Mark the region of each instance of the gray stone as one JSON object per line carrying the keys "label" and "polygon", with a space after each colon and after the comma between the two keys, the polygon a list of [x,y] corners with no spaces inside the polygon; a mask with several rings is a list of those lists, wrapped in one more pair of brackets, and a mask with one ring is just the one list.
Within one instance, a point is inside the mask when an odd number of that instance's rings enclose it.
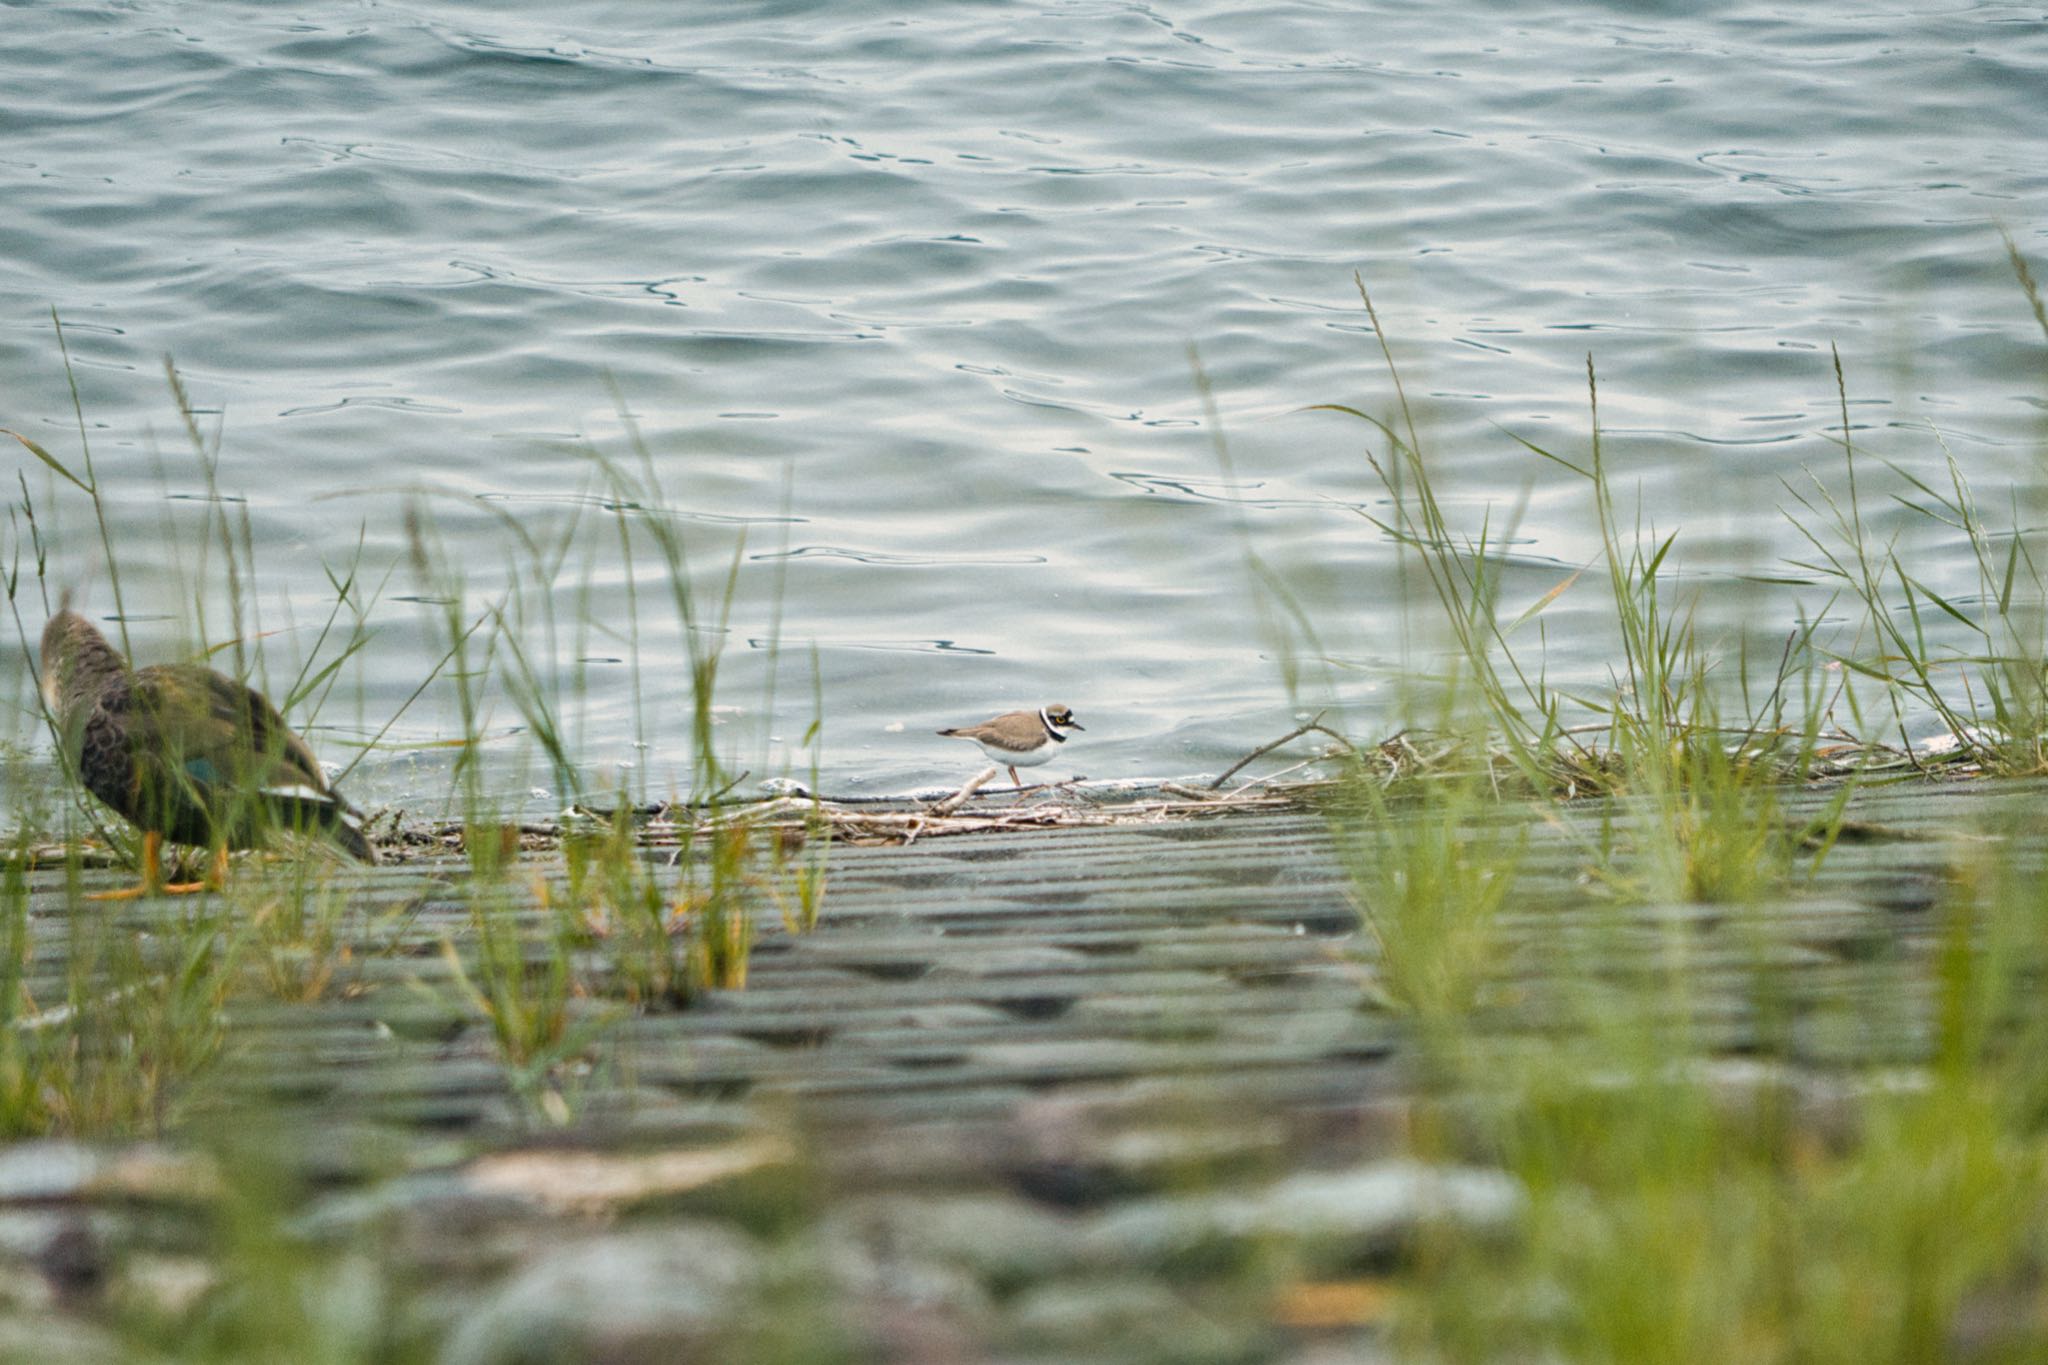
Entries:
{"label": "gray stone", "polygon": [[1133,1278],[1058,1281],[1040,1286],[1018,1298],[1008,1316],[1011,1327],[1021,1335],[1045,1343],[1082,1345],[1157,1329],[1160,1325],[1184,1314],[1187,1309],[1173,1292],[1155,1281]]}
{"label": "gray stone", "polygon": [[1091,1253],[1107,1262],[1155,1264],[1218,1242],[1285,1240],[1304,1247],[1323,1247],[1340,1257],[1378,1254],[1396,1249],[1428,1221],[1442,1219],[1464,1227],[1482,1229],[1501,1226],[1521,1212],[1525,1196],[1518,1182],[1498,1170],[1439,1166],[1401,1159],[1338,1171],[1299,1173],[1253,1192],[1164,1197],[1130,1203],[1101,1215],[1085,1237]]}
{"label": "gray stone", "polygon": [[52,1244],[67,1236],[83,1231],[102,1238],[117,1235],[119,1226],[111,1217],[98,1214],[88,1215],[77,1207],[0,1208],[0,1254],[27,1260],[40,1260],[48,1254]]}
{"label": "gray stone", "polygon": [[1396,1365],[1397,1358],[1380,1340],[1377,1334],[1360,1332],[1347,1340],[1314,1344],[1283,1360],[1277,1365]]}
{"label": "gray stone", "polygon": [[[1014,1016],[992,1006],[961,1003],[943,1003],[908,1008],[884,1015],[888,1026],[898,1029],[922,1030],[941,1033],[997,1029],[1014,1024]],[[840,1036],[846,1038],[859,1038],[868,1030],[849,1030]]]}
{"label": "gray stone", "polygon": [[220,1270],[199,1256],[140,1253],[125,1256],[110,1288],[109,1299],[122,1310],[152,1315],[163,1320],[175,1320],[190,1312],[220,1284]]}
{"label": "gray stone", "polygon": [[124,1348],[111,1332],[88,1323],[40,1315],[27,1318],[0,1317],[0,1361],[34,1362],[38,1365],[134,1365],[139,1357]]}
{"label": "gray stone", "polygon": [[985,1322],[989,1313],[989,1298],[978,1281],[963,1268],[914,1255],[900,1249],[854,1237],[821,1232],[816,1248],[824,1273],[846,1302],[871,1304],[879,1302],[968,1322]]}
{"label": "gray stone", "polygon": [[1188,1363],[1242,1359],[1245,1351],[1244,1337],[1209,1315],[1194,1312],[1177,1294],[1153,1280],[1127,1277],[1052,1282],[1020,1296],[1007,1316],[1010,1333],[1024,1349],[1061,1351],[1063,1358],[1115,1359]]}
{"label": "gray stone", "polygon": [[1059,980],[1088,969],[1090,962],[1085,954],[1044,944],[999,943],[975,943],[971,948],[957,951],[933,965],[931,976],[936,979],[981,978],[1016,976],[1045,976]]}
{"label": "gray stone", "polygon": [[1065,1087],[1017,1106],[1003,1145],[1003,1157],[1013,1171],[1059,1170],[1083,1177],[1110,1193],[1161,1187],[1182,1177],[1191,1165],[1213,1170],[1219,1163],[1252,1163],[1269,1157],[1284,1140],[1284,1127],[1272,1114],[1230,1106],[1224,1089],[1211,1080],[1154,1078],[1088,1087]]}
{"label": "gray stone", "polygon": [[0,1202],[48,1201],[83,1197],[106,1166],[101,1154],[79,1143],[55,1139],[19,1142],[0,1148]]}
{"label": "gray stone", "polygon": [[553,1225],[534,1200],[513,1194],[472,1190],[454,1175],[429,1175],[401,1179],[368,1189],[337,1194],[323,1199],[296,1222],[301,1235],[341,1244],[371,1235],[395,1260],[434,1273],[463,1273],[498,1268],[520,1258],[542,1242]]}
{"label": "gray stone", "polygon": [[688,1223],[588,1239],[537,1256],[457,1321],[439,1357],[441,1365],[554,1365],[567,1361],[601,1360],[613,1365],[644,1361],[651,1365],[714,1357],[718,1345],[745,1313],[762,1283],[762,1252],[752,1240],[722,1224]]}
{"label": "gray stone", "polygon": [[960,1268],[982,1281],[999,1287],[1041,1278],[1072,1266],[1076,1258],[1077,1229],[1074,1221],[1005,1195],[961,1194],[932,1196],[882,1195],[853,1200],[829,1212],[819,1231],[827,1242],[847,1241]]}

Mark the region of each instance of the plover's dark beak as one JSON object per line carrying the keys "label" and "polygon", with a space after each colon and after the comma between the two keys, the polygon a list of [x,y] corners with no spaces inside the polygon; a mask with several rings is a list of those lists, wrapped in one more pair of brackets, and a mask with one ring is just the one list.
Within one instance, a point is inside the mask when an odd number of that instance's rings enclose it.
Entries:
{"label": "plover's dark beak", "polygon": [[1083,730],[1086,728],[1077,721],[1070,719],[1064,722],[1063,728],[1078,730]]}

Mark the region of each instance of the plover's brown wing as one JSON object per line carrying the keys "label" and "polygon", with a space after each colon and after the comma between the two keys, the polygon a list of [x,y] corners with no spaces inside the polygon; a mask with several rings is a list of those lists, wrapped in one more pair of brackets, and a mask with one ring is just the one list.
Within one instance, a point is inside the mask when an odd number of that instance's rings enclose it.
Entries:
{"label": "plover's brown wing", "polygon": [[1049,742],[1044,725],[1035,712],[1016,712],[995,719],[979,727],[976,737],[980,742],[1018,753],[1032,752]]}
{"label": "plover's brown wing", "polygon": [[936,732],[943,736],[968,738],[977,740],[1009,735],[1035,734],[1040,727],[1035,712],[1018,711],[1003,714],[974,725],[944,729]]}

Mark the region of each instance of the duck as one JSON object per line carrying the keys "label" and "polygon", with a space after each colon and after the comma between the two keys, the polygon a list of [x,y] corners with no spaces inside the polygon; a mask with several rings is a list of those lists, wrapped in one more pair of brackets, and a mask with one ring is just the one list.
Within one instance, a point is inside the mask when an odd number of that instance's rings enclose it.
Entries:
{"label": "duck", "polygon": [[[141,880],[138,886],[93,894],[91,900],[112,900],[223,888],[229,850],[256,847],[275,831],[291,831],[322,838],[362,863],[377,863],[377,853],[361,829],[360,816],[331,785],[311,750],[270,701],[252,687],[196,662],[131,667],[93,624],[66,604],[48,621],[40,643],[41,688],[67,764],[91,794],[143,833]],[[214,855],[209,875],[200,882],[167,883],[162,868],[162,848],[166,842],[208,849]]]}

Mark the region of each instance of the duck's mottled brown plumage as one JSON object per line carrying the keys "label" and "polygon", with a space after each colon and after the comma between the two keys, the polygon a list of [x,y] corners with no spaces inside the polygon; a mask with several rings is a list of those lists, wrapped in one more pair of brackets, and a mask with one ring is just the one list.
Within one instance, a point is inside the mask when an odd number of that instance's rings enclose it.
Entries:
{"label": "duck's mottled brown plumage", "polygon": [[217,848],[251,848],[277,827],[319,834],[362,861],[375,862],[373,849],[348,817],[354,812],[327,781],[310,749],[262,694],[201,664],[156,665],[133,671],[93,625],[75,612],[63,609],[46,625],[41,648],[44,694],[74,768],[91,793],[141,830],[176,843]]}

